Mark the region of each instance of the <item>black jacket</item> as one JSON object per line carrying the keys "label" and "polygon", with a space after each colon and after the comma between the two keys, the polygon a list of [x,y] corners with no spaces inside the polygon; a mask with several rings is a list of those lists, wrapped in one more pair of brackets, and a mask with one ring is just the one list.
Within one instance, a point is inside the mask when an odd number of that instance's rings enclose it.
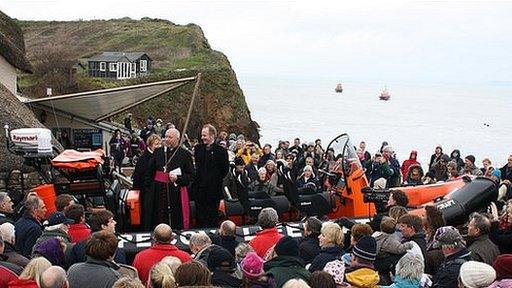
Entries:
{"label": "black jacket", "polygon": [[507,180],[512,181],[512,168],[508,167],[508,165],[507,164],[500,168],[501,174],[501,179],[503,180]]}
{"label": "black jacket", "polygon": [[320,235],[318,234],[312,233],[301,240],[299,244],[299,256],[303,259],[305,263],[311,263],[319,253],[321,249],[320,249],[318,236]]}
{"label": "black jacket", "polygon": [[433,278],[433,288],[454,288],[458,287],[458,279],[461,265],[466,262],[471,260],[471,252],[464,248],[463,249],[445,258],[445,261],[441,265],[438,271]]}
{"label": "black jacket", "polygon": [[230,252],[234,257],[235,255],[235,249],[238,245],[240,243],[236,240],[236,236],[220,236],[220,246],[224,248]]}
{"label": "black jacket", "polygon": [[422,252],[423,256],[424,260],[425,259],[427,250],[427,245],[425,233],[422,231],[415,234],[412,237],[408,238],[404,238],[404,241],[402,242],[414,241],[420,248]]}
{"label": "black jacket", "polygon": [[211,282],[211,284],[217,287],[231,287],[236,288],[241,287],[242,283],[242,281],[231,274],[219,270],[215,270],[212,275]]}
{"label": "black jacket", "polygon": [[142,190],[146,189],[150,189],[151,183],[151,175],[149,175],[148,170],[149,164],[153,157],[153,153],[152,153],[146,148],[143,154],[138,159],[132,176],[133,184],[133,189]]}
{"label": "black jacket", "polygon": [[497,245],[502,255],[503,254],[511,254],[512,252],[512,229],[510,229],[506,231],[501,231],[499,228],[499,222],[493,222],[491,226],[490,238],[493,243]]}
{"label": "black jacket", "polygon": [[215,201],[223,198],[222,186],[222,182],[228,171],[229,166],[227,150],[217,144],[212,144],[208,150],[206,144],[199,144],[195,146],[196,175],[195,182],[196,188],[195,192],[197,193],[196,198],[207,201],[211,200]]}
{"label": "black jacket", "polygon": [[30,257],[32,253],[32,249],[35,244],[37,240],[42,234],[43,230],[41,224],[36,219],[29,215],[25,214],[16,222],[15,227],[15,231],[16,247],[21,254],[26,257]]}
{"label": "black jacket", "polygon": [[343,251],[340,246],[337,246],[337,245],[332,247],[322,248],[317,256],[315,257],[310,266],[309,269],[310,272],[318,271],[323,269],[327,263],[333,261],[337,259],[341,259],[342,255],[343,255]]}
{"label": "black jacket", "polygon": [[494,261],[500,252],[497,246],[490,240],[488,235],[481,235],[476,237],[468,237],[467,242],[468,250],[472,252],[472,259],[476,261],[482,262],[493,266]]}

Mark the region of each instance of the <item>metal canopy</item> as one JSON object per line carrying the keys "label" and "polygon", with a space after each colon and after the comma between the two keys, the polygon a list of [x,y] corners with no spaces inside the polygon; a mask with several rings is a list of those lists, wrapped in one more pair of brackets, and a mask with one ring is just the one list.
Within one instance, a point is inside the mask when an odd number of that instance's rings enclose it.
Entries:
{"label": "metal canopy", "polygon": [[32,104],[44,106],[73,116],[77,116],[86,120],[95,122],[99,122],[159,96],[163,95],[188,83],[196,80],[196,77],[183,78],[142,84],[115,88],[91,91],[48,97],[37,99],[30,99],[23,102],[29,106]]}

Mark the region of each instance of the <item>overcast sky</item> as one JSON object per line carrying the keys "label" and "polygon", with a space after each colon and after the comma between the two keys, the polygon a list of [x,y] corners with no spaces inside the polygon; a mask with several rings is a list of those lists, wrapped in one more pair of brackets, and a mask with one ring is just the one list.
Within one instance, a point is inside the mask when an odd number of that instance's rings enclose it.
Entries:
{"label": "overcast sky", "polygon": [[168,19],[178,24],[196,23],[202,27],[212,47],[226,54],[240,77],[251,77],[255,75],[282,76],[299,78],[320,77],[337,77],[354,81],[365,81],[369,80],[439,83],[511,84],[512,74],[512,3],[487,1],[386,2],[334,1],[224,1],[102,0],[0,0],[0,10],[15,18],[45,20],[109,19],[128,16],[132,18],[151,17]]}

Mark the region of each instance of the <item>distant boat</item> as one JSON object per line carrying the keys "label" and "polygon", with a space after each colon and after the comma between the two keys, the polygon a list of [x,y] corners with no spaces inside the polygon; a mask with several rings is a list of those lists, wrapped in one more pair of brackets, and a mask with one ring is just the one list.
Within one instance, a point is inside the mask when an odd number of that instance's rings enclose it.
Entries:
{"label": "distant boat", "polygon": [[381,91],[379,98],[381,100],[387,101],[389,100],[391,96],[388,91],[386,87],[385,89]]}
{"label": "distant boat", "polygon": [[341,83],[338,83],[335,89],[335,92],[340,93],[342,93],[343,90],[342,85]]}

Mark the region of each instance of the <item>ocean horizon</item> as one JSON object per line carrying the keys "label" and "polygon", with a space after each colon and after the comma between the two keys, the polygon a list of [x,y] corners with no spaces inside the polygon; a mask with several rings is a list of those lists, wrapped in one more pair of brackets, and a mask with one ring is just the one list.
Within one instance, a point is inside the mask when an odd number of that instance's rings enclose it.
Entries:
{"label": "ocean horizon", "polygon": [[[512,153],[509,145],[512,143],[511,128],[512,118],[512,86],[508,83],[489,83],[478,85],[439,83],[402,83],[398,82],[384,83],[373,80],[361,81],[323,78],[265,77],[240,77],[240,85],[245,95],[252,117],[260,126],[260,144],[269,143],[275,147],[280,139],[292,141],[298,136],[302,142],[312,142],[316,139],[321,139],[324,148],[338,135],[348,132],[355,146],[361,141],[366,141],[368,151],[372,154],[380,148],[382,142],[386,141],[393,147],[400,163],[408,158],[412,150],[418,150],[418,159],[425,169],[428,164],[429,158],[437,145],[442,145],[444,153],[449,154],[455,149],[459,149],[463,157],[471,154],[475,156],[477,167],[482,167],[481,160],[489,157],[495,167],[502,167]],[[389,101],[378,100],[379,93],[386,86],[392,96]],[[335,93],[334,89],[337,83],[343,83],[343,93]]]}

